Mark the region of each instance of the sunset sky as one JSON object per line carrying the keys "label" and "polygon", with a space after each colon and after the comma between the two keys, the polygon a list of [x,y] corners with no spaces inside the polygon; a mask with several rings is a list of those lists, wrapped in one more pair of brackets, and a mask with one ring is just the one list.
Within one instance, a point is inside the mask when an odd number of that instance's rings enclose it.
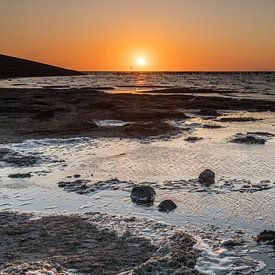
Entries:
{"label": "sunset sky", "polygon": [[105,70],[109,71],[116,70],[199,71],[236,70],[275,70],[275,0],[0,0],[0,53],[17,56],[79,70]]}

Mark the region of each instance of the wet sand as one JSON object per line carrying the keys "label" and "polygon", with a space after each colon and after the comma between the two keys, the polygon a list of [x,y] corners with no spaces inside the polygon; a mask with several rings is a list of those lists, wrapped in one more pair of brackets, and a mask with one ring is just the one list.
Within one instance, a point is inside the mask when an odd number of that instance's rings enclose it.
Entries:
{"label": "wet sand", "polygon": [[[202,115],[220,116],[216,111],[236,110],[275,111],[275,102],[261,100],[224,97],[185,95],[186,89],[183,89],[181,95],[111,94],[89,88],[79,89],[7,89],[1,88],[0,93],[0,143],[19,142],[32,138],[58,138],[84,136],[97,138],[104,137],[140,138],[153,136],[174,135],[180,132],[178,128],[165,122],[167,120],[184,119],[188,118],[187,112],[194,110]],[[109,119],[129,122],[121,127],[98,126],[94,120],[111,120]],[[175,92],[180,93],[178,87]],[[214,92],[209,89],[209,93]]]}

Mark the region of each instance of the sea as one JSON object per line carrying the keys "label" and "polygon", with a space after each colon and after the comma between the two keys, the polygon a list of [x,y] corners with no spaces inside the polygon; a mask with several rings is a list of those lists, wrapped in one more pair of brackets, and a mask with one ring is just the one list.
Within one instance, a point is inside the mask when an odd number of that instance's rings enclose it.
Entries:
{"label": "sea", "polygon": [[183,72],[86,72],[86,75],[69,77],[49,77],[27,78],[13,78],[0,80],[0,88],[51,88],[60,89],[83,88],[99,88],[109,92],[118,93],[141,93],[144,91],[168,88],[178,88],[207,89],[219,91],[224,91],[235,92],[233,96],[275,100],[275,72],[229,72],[225,73],[219,72],[205,72],[199,73],[191,72],[187,73]]}

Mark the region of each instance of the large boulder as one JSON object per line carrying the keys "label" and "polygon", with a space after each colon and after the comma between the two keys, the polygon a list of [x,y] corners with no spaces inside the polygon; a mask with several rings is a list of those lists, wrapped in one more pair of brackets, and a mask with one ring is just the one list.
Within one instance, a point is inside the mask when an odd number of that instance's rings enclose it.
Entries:
{"label": "large boulder", "polygon": [[212,170],[208,169],[205,170],[201,173],[200,174],[198,179],[199,179],[200,184],[207,186],[211,186],[210,185],[215,183],[215,174]]}
{"label": "large boulder", "polygon": [[151,203],[153,202],[155,198],[155,193],[156,195],[154,188],[150,186],[134,186],[131,192],[131,198],[134,202],[143,204]]}
{"label": "large boulder", "polygon": [[162,212],[169,212],[177,208],[177,206],[172,200],[168,199],[169,200],[165,200],[160,203],[158,207],[159,207],[159,211]]}

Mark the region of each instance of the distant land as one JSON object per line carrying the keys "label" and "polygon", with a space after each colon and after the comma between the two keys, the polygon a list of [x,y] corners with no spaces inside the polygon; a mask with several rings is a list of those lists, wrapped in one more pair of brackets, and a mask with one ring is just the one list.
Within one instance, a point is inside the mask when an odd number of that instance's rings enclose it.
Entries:
{"label": "distant land", "polygon": [[80,75],[85,74],[78,71],[70,70],[63,68],[46,64],[41,63],[20,58],[4,55],[0,55],[0,78],[24,77],[31,77],[54,76],[69,76]]}

